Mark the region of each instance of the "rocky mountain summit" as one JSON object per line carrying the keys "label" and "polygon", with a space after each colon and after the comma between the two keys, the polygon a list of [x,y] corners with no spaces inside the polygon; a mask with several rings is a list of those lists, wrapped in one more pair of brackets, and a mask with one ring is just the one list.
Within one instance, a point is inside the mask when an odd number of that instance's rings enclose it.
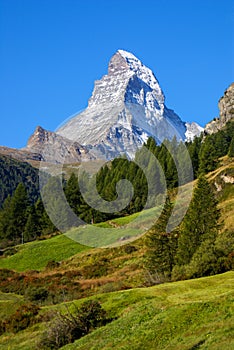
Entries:
{"label": "rocky mountain summit", "polygon": [[54,163],[63,164],[78,163],[82,161],[86,161],[95,159],[95,157],[90,150],[76,142],[74,142],[59,135],[54,132],[48,131],[44,129],[40,126],[37,126],[35,131],[29,139],[26,147],[20,149],[16,149],[2,146],[0,146],[0,154],[20,161],[27,162],[37,167],[39,166],[40,162]]}
{"label": "rocky mountain summit", "polygon": [[196,135],[200,134],[203,129],[195,123],[184,123],[174,111],[166,107],[165,102],[165,98],[160,86],[152,71],[132,54],[123,50],[118,50],[110,60],[108,70],[108,74],[103,76],[100,80],[96,81],[93,93],[89,101],[88,106],[83,112],[77,115],[56,131],[57,134],[68,139],[75,141],[92,149],[96,156],[107,159],[113,158],[123,153],[132,158],[137,150],[146,141],[149,136],[152,136],[161,143],[165,138],[171,139],[175,136],[180,140],[192,139]]}
{"label": "rocky mountain summit", "polygon": [[219,101],[218,106],[220,111],[220,115],[219,118],[216,118],[210,122],[205,126],[205,132],[209,134],[215,133],[216,132],[224,127],[229,120],[234,119],[234,83],[232,83],[226,90],[224,93],[224,96],[221,97]]}
{"label": "rocky mountain summit", "polygon": [[55,163],[70,163],[79,162],[82,160],[90,160],[95,158],[89,151],[86,147],[84,147],[77,142],[74,142],[59,135],[54,132],[48,131],[39,126],[38,126],[33,134],[29,139],[26,148],[21,150],[29,151],[29,149],[32,153],[41,154],[41,160],[43,161]]}

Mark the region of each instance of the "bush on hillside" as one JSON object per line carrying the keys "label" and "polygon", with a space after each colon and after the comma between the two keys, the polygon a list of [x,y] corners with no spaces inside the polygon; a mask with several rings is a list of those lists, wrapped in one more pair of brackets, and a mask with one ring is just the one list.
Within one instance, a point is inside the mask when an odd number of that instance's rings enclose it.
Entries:
{"label": "bush on hillside", "polygon": [[55,261],[56,260],[52,260],[48,261],[48,262],[46,266],[46,269],[54,269],[60,266],[60,263]]}
{"label": "bush on hillside", "polygon": [[27,299],[32,302],[43,302],[47,299],[49,295],[49,291],[46,288],[42,287],[30,287],[30,286],[26,289],[25,294],[26,299]]}
{"label": "bush on hillside", "polygon": [[29,304],[25,304],[20,306],[10,317],[3,321],[1,323],[0,327],[2,332],[9,332],[16,333],[20,331],[25,329],[36,322],[36,316],[38,315],[40,308],[36,305],[35,305],[31,303]]}
{"label": "bush on hillside", "polygon": [[83,303],[80,308],[75,308],[75,312],[71,313],[68,309],[66,314],[60,313],[55,317],[47,331],[43,335],[38,345],[38,349],[58,349],[66,344],[71,343],[78,339],[87,334],[94,329],[101,326],[105,325],[109,321],[110,321],[107,317],[106,311],[104,310],[99,302],[95,300],[90,300]]}

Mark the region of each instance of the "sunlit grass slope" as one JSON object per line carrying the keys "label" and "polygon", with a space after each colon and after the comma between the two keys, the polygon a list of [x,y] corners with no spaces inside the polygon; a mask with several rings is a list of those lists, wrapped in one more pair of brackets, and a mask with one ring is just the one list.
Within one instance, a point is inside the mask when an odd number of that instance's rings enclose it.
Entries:
{"label": "sunlit grass slope", "polygon": [[[223,274],[199,279],[169,283],[147,288],[142,288],[103,294],[92,297],[99,300],[112,317],[117,317],[113,322],[97,330],[69,345],[62,348],[64,350],[111,350],[115,349],[134,350],[162,349],[185,350],[205,349],[214,350],[229,350],[234,348],[234,339],[233,335],[234,327],[234,271]],[[10,334],[0,337],[0,349],[5,350],[34,350],[41,333],[48,324],[38,324],[16,335]],[[66,310],[64,305],[60,304],[52,307]],[[78,305],[85,300],[74,301]]]}
{"label": "sunlit grass slope", "polygon": [[88,249],[88,248],[70,239],[63,235],[59,235],[52,238],[46,240],[40,241],[36,241],[25,244],[17,247],[17,253],[11,256],[4,258],[0,258],[0,268],[4,268],[11,269],[19,271],[34,270],[40,270],[46,266],[48,262],[53,260],[57,262],[64,260],[80,252]]}

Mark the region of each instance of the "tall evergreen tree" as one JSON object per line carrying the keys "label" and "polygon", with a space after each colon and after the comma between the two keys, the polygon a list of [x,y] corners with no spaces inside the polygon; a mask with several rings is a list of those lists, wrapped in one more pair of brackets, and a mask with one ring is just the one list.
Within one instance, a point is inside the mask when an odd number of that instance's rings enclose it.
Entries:
{"label": "tall evergreen tree", "polygon": [[201,146],[202,137],[201,136],[199,137],[195,137],[193,141],[188,143],[187,146],[188,151],[192,162],[193,168],[193,170],[195,178],[197,178],[198,174],[199,164],[199,154]]}
{"label": "tall evergreen tree", "polygon": [[218,227],[218,220],[220,216],[219,211],[217,207],[217,202],[214,196],[214,194],[205,176],[201,176],[198,180],[197,185],[194,191],[193,197],[191,202],[187,213],[181,225],[180,231],[180,235],[178,241],[178,248],[176,257],[178,265],[185,265],[189,263],[193,255],[204,240],[208,239],[212,237],[217,233]]}
{"label": "tall evergreen tree", "polygon": [[62,183],[59,177],[51,177],[43,188],[41,192],[42,193],[43,203],[48,214],[51,220],[58,230],[65,231],[74,226],[76,226],[76,218],[66,201],[63,188]]}
{"label": "tall evergreen tree", "polygon": [[146,238],[146,245],[147,249],[145,262],[145,266],[149,274],[152,278],[153,282],[157,283],[162,282],[170,278],[173,267],[175,263],[175,255],[177,247],[177,234],[176,230],[168,233],[166,230],[168,221],[170,217],[172,212],[173,206],[169,198],[167,197],[163,210],[159,218],[156,223],[149,232]]}
{"label": "tall evergreen tree", "polygon": [[205,140],[200,149],[199,156],[199,168],[198,172],[201,176],[201,174],[205,174],[216,169],[217,163],[217,155],[216,151],[211,135],[209,135]]}
{"label": "tall evergreen tree", "polygon": [[6,239],[7,237],[6,233],[9,225],[9,221],[10,219],[9,214],[11,202],[11,199],[10,194],[5,200],[3,204],[3,206],[0,212],[0,239]]}
{"label": "tall evergreen tree", "polygon": [[39,226],[42,233],[43,234],[49,234],[54,232],[57,230],[56,228],[50,219],[45,209],[41,198],[39,198],[35,204],[35,208],[37,217],[39,221]]}
{"label": "tall evergreen tree", "polygon": [[6,232],[6,237],[11,240],[16,240],[20,238],[21,238],[23,242],[23,235],[24,229],[27,219],[28,197],[25,187],[21,182],[17,187],[14,193],[10,202],[9,211],[7,214],[8,226]]}
{"label": "tall evergreen tree", "polygon": [[228,156],[230,157],[234,157],[234,136],[233,136],[229,147]]}
{"label": "tall evergreen tree", "polygon": [[70,177],[65,186],[65,190],[64,190],[67,200],[73,211],[77,214],[78,214],[78,208],[80,204],[81,198],[80,190],[79,189],[78,178],[73,172]]}
{"label": "tall evergreen tree", "polygon": [[35,239],[42,234],[42,229],[40,223],[40,219],[38,216],[34,205],[32,205],[29,209],[28,211],[27,220],[25,225],[23,234],[22,241],[27,242]]}

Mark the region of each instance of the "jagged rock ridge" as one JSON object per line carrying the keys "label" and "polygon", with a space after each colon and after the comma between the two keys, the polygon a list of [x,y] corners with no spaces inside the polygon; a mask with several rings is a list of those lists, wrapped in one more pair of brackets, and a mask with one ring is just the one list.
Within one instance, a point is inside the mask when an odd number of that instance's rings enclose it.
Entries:
{"label": "jagged rock ridge", "polygon": [[234,83],[232,83],[225,91],[223,96],[220,99],[218,105],[220,111],[220,115],[219,118],[216,118],[205,126],[205,132],[209,134],[215,133],[216,132],[223,128],[229,120],[234,119]]}
{"label": "jagged rock ridge", "polygon": [[41,156],[41,160],[43,161],[55,163],[72,163],[96,158],[91,154],[87,148],[81,145],[77,142],[72,141],[61,136],[53,132],[46,130],[39,126],[38,126],[33,134],[28,141],[27,147],[22,150],[29,150],[33,153],[40,154]]}

